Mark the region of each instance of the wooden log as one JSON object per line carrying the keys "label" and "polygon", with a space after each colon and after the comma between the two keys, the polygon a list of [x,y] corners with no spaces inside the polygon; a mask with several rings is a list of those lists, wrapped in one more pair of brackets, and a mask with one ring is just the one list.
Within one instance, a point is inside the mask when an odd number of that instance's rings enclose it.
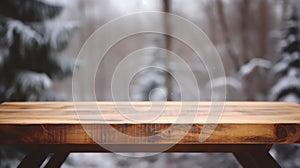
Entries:
{"label": "wooden log", "polygon": [[[214,103],[208,102],[159,102],[155,103],[147,102],[117,102],[82,102],[78,103],[70,102],[37,102],[31,103],[25,102],[15,103],[2,103],[0,106],[0,144],[94,144],[98,143],[105,144],[163,144],[271,144],[300,143],[300,106],[292,103],[272,102],[218,102]],[[210,125],[212,129],[217,126],[210,136],[204,141],[199,141],[200,133],[205,134],[203,127],[209,128]],[[207,120],[210,116],[214,120]]]}

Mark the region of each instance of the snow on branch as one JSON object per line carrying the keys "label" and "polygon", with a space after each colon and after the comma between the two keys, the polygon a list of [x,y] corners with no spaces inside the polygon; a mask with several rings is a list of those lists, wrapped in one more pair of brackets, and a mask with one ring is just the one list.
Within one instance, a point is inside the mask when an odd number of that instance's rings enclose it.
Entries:
{"label": "snow on branch", "polygon": [[259,69],[270,69],[272,67],[272,63],[269,61],[264,59],[258,58],[252,58],[250,62],[246,64],[241,67],[239,73],[242,77],[250,75],[254,70],[258,68]]}

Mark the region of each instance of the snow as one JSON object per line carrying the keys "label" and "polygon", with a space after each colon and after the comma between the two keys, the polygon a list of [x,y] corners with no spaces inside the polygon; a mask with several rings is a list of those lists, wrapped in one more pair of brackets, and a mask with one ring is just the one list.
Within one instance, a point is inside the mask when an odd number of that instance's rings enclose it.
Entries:
{"label": "snow", "polygon": [[273,74],[277,74],[281,73],[287,69],[288,67],[288,63],[284,62],[280,62],[278,63],[272,68],[272,72]]}
{"label": "snow", "polygon": [[67,162],[63,164],[62,168],[82,168],[80,167],[93,168],[99,167],[110,168],[116,167],[121,168],[149,168],[158,167],[156,168],[163,167],[176,168],[187,167],[191,168],[212,167],[220,167],[220,165],[227,167],[240,167],[238,163],[232,154],[214,154],[196,153],[192,154],[180,153],[176,153],[160,154],[149,157],[139,157],[141,158],[126,157],[115,154],[88,154],[72,153],[68,158]]}
{"label": "snow", "polygon": [[20,54],[25,55],[26,55],[26,51],[27,51],[32,48],[37,44],[38,44],[42,43],[43,39],[42,38],[38,33],[28,26],[19,21],[15,20],[9,20],[7,24],[6,40],[7,40],[10,45],[12,44],[15,37],[14,33],[15,33],[19,36],[20,40],[20,44],[19,51],[20,49]]}
{"label": "snow", "polygon": [[232,77],[219,77],[221,78],[217,78],[212,80],[206,84],[206,88],[211,88],[209,87],[215,88],[220,87],[229,86],[239,91],[243,89],[243,87],[241,83],[241,82],[236,79]]}
{"label": "snow", "polygon": [[287,39],[288,42],[291,43],[295,42],[297,39],[297,38],[294,34],[290,34]]}
{"label": "snow", "polygon": [[270,69],[272,66],[271,62],[267,60],[259,58],[252,58],[250,62],[242,66],[239,72],[241,76],[246,76],[250,74],[257,68]]}
{"label": "snow", "polygon": [[289,102],[300,103],[299,98],[299,97],[294,94],[290,94],[280,99],[280,101]]}
{"label": "snow", "polygon": [[289,76],[281,78],[278,82],[271,90],[271,91],[270,97],[273,101],[277,96],[278,95],[284,90],[290,88],[300,88],[300,79],[293,76]]}

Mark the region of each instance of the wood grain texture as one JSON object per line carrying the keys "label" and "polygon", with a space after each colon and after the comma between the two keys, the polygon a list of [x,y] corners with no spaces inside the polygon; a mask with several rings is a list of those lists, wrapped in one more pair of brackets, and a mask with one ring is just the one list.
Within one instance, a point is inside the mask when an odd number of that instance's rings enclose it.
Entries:
{"label": "wood grain texture", "polygon": [[[182,104],[181,102],[159,102],[155,103],[145,102],[117,102],[117,106],[114,102],[82,102],[78,103],[68,102],[39,102],[31,103],[25,102],[19,103],[2,103],[0,106],[0,144],[93,144],[97,143],[106,144],[176,144],[269,144],[300,143],[300,106],[292,103],[268,102],[218,102],[214,103],[208,102],[186,102]],[[210,137],[203,142],[199,140],[200,132],[205,135],[204,127],[210,127],[215,128]]]}

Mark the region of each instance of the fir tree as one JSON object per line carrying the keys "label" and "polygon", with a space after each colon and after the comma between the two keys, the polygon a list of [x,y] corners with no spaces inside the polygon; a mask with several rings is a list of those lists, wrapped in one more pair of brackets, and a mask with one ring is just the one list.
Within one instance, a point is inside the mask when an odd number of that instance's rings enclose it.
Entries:
{"label": "fir tree", "polygon": [[[74,61],[70,60],[66,58],[60,57],[61,53],[66,47],[75,30],[78,28],[78,24],[74,22],[66,22],[63,24],[56,24],[54,20],[62,11],[64,7],[37,0],[1,0],[0,3],[0,102],[9,101],[38,101],[63,100],[64,98],[50,91],[53,80],[62,79],[72,74],[74,67]],[[2,146],[0,148],[0,167],[15,167],[12,164],[23,157],[26,150],[16,147]]]}
{"label": "fir tree", "polygon": [[0,0],[0,35],[1,33],[0,45],[0,101],[34,101],[57,100],[63,99],[50,91],[53,80],[63,78],[71,75],[74,67],[74,61],[68,60],[59,56],[61,52],[65,49],[73,33],[78,27],[77,23],[71,22],[67,22],[63,24],[56,24],[50,20],[57,17],[62,11],[63,7],[37,0]]}
{"label": "fir tree", "polygon": [[[286,27],[283,31],[283,37],[281,40],[281,46],[280,57],[278,63],[274,66],[273,71],[277,80],[275,84],[271,90],[270,97],[270,101],[280,101],[300,103],[300,47],[299,26],[297,9],[293,8],[287,16],[288,16],[285,22]],[[297,160],[293,159],[296,154],[296,158],[300,156],[300,145],[274,145],[275,152],[275,156],[277,160],[279,160],[283,167],[296,167],[300,164]]]}
{"label": "fir tree", "polygon": [[[164,71],[153,67],[164,67],[164,53],[160,50],[155,50],[157,51],[153,51],[146,53],[145,54],[145,64],[151,68],[147,68],[137,74],[134,84],[131,89],[131,96],[133,101],[162,101],[166,99],[167,88],[166,87],[166,78],[167,72]],[[154,43],[154,47],[159,47],[163,48],[163,45],[161,39],[155,39]]]}
{"label": "fir tree", "polygon": [[277,78],[277,82],[271,90],[270,99],[273,101],[280,101],[293,102],[300,103],[300,44],[299,29],[298,14],[296,8],[293,8],[290,15],[286,21],[286,29],[283,34],[283,38],[281,41],[281,51],[280,58],[277,64],[274,66],[273,71]]}
{"label": "fir tree", "polygon": [[[181,100],[180,88],[177,82],[173,79],[172,72],[170,65],[167,65],[171,62],[166,63],[166,57],[168,57],[167,53],[162,49],[166,49],[166,43],[164,39],[156,37],[153,41],[152,49],[144,52],[142,56],[144,57],[142,64],[149,67],[137,73],[133,80],[133,84],[130,89],[131,100],[136,101],[177,101]],[[172,91],[170,95],[168,100],[168,92]],[[169,86],[167,81],[167,80],[169,80]]]}

